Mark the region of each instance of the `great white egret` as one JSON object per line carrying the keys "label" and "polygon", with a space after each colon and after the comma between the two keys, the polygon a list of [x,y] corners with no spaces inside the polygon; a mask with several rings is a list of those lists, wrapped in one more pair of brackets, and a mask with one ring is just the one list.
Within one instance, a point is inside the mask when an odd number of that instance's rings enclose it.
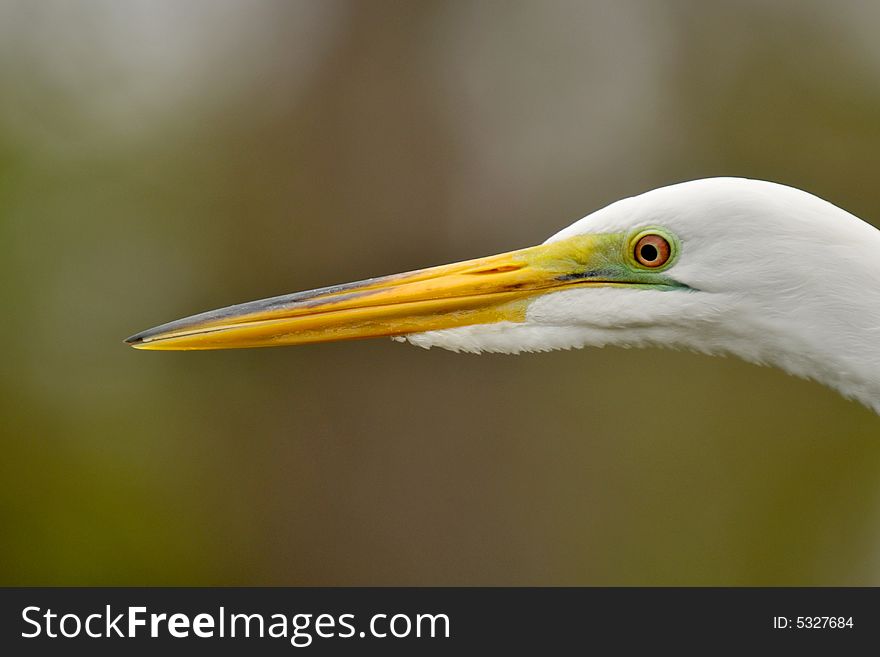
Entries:
{"label": "great white egret", "polygon": [[193,350],[272,346],[385,336],[427,348],[437,346],[456,351],[513,353],[610,345],[684,348],[710,354],[732,354],[754,363],[773,365],[795,375],[820,381],[880,412],[880,230],[810,193],[774,183],[736,178],[710,178],[668,186],[613,203],[572,224],[540,245],[494,256],[245,303],[184,318],[134,335],[126,341],[138,349]]}

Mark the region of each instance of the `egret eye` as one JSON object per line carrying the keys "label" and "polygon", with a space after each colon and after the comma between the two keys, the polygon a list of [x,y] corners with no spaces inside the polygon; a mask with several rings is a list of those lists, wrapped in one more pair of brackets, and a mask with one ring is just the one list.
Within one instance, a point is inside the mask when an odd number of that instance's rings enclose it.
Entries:
{"label": "egret eye", "polygon": [[645,267],[654,268],[662,266],[670,259],[671,249],[669,242],[661,236],[656,234],[649,234],[643,236],[636,242],[633,255],[638,263]]}

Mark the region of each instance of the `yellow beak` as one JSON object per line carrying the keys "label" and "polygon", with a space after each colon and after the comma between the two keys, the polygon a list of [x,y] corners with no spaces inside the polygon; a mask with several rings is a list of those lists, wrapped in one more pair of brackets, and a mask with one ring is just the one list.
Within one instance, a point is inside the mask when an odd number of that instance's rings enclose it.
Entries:
{"label": "yellow beak", "polygon": [[484,258],[251,302],[204,313],[166,324],[130,337],[125,341],[135,348],[155,350],[200,350],[274,346],[399,335],[477,324],[524,321],[528,303],[534,296],[568,287],[611,282],[579,275],[595,250],[597,236],[583,235],[571,239]]}

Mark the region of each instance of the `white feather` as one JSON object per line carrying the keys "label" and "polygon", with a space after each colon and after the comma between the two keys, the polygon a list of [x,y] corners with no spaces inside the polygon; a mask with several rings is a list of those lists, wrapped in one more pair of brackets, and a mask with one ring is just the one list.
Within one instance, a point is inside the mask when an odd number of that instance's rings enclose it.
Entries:
{"label": "white feather", "polygon": [[529,305],[525,322],[485,324],[413,334],[400,338],[425,348],[436,346],[456,351],[513,353],[610,345],[685,348],[711,354],[733,354],[751,362],[776,366],[792,374],[820,381],[880,412],[880,231],[843,210],[806,192],[773,183],[735,178],[713,178],[669,186],[614,203],[578,221],[550,238],[550,242],[585,233],[623,232],[646,226],[663,226],[681,239],[681,255],[667,273],[694,290],[670,291],[616,287],[570,289],[538,297]]}

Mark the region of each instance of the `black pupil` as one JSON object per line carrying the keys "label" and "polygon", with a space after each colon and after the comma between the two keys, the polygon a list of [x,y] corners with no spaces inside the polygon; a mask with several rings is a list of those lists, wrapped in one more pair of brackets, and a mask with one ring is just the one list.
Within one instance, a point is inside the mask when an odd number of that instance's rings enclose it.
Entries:
{"label": "black pupil", "polygon": [[657,259],[659,254],[657,249],[655,245],[649,244],[644,244],[640,250],[640,254],[643,260],[648,262],[652,262]]}

